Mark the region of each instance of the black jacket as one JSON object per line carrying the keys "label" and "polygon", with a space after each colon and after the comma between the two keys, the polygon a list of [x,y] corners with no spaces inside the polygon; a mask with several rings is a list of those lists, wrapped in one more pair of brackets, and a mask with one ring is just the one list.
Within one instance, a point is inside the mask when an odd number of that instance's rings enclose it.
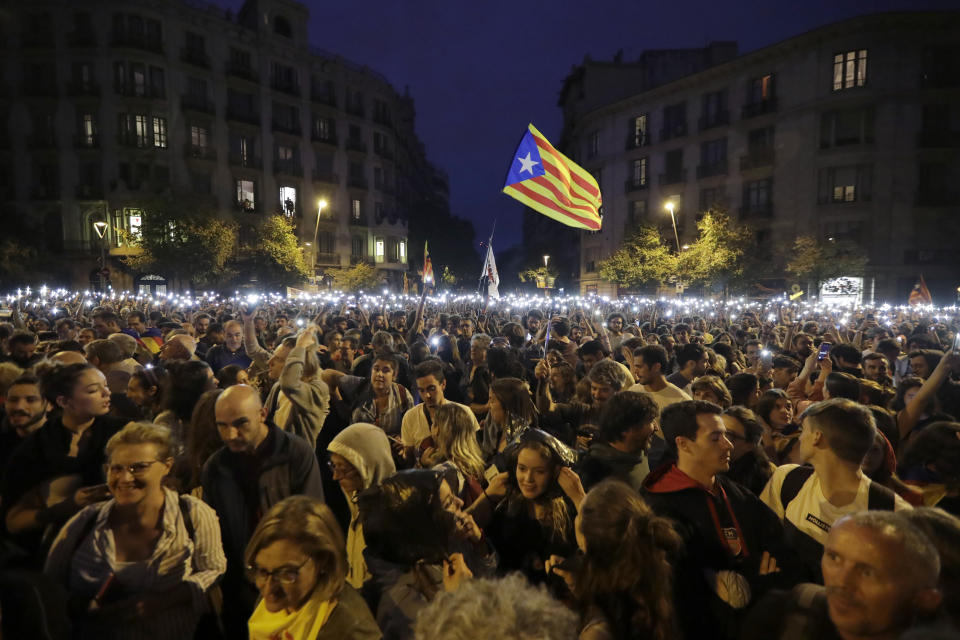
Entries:
{"label": "black jacket", "polygon": [[642,454],[633,454],[621,451],[604,442],[594,442],[581,459],[577,470],[584,488],[587,491],[600,482],[608,478],[614,478],[625,482],[638,491],[649,470],[646,461]]}

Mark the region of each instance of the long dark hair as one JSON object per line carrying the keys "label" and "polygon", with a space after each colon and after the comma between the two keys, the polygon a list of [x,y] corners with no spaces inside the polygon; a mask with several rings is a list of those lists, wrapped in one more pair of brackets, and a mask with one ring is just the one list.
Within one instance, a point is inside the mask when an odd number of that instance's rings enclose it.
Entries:
{"label": "long dark hair", "polygon": [[507,377],[494,380],[490,386],[490,392],[496,395],[508,417],[518,419],[532,427],[537,427],[537,410],[531,398],[529,388],[525,382],[519,378]]}
{"label": "long dark hair", "polygon": [[184,424],[188,421],[199,398],[208,388],[210,367],[206,362],[196,360],[180,361],[174,361],[168,362],[163,392],[162,409],[172,411]]}
{"label": "long dark hair", "polygon": [[584,561],[575,572],[575,593],[584,611],[591,607],[599,607],[604,614],[615,638],[652,638],[656,640],[669,640],[678,636],[672,601],[672,569],[669,557],[681,548],[682,540],[669,520],[655,515],[638,493],[618,480],[606,480],[592,489],[581,504],[580,527],[585,543]]}

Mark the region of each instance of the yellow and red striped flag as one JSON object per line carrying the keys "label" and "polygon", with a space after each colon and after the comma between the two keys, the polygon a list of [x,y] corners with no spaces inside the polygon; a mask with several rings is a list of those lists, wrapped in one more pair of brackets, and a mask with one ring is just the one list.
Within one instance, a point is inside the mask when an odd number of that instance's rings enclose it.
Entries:
{"label": "yellow and red striped flag", "polygon": [[602,200],[598,184],[593,176],[554,148],[550,142],[530,123],[517,149],[514,159],[508,172],[503,192],[539,212],[565,225],[590,230],[599,230],[601,226],[600,208]]}
{"label": "yellow and red striped flag", "polygon": [[423,281],[426,284],[434,282],[434,275],[432,263],[428,249],[428,242],[425,241],[424,255]]}
{"label": "yellow and red striped flag", "polygon": [[932,297],[923,277],[921,273],[919,280],[915,285],[910,293],[908,302],[912,306],[923,304],[932,304]]}

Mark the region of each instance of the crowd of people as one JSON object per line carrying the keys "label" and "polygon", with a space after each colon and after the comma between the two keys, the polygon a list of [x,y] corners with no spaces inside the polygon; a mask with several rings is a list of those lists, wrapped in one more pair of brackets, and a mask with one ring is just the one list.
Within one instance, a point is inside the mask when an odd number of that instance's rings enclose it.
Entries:
{"label": "crowd of people", "polygon": [[957,309],[830,307],[777,302],[513,298],[483,307],[474,297],[340,296],[335,298],[87,296],[45,291],[31,303],[19,291],[0,330],[0,462],[0,619],[7,638],[484,639],[873,639],[958,637],[960,613],[960,316]]}

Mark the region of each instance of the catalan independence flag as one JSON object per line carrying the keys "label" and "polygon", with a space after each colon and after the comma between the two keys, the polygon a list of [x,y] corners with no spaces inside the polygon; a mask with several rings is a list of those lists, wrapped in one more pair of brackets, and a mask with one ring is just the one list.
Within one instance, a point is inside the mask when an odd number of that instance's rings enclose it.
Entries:
{"label": "catalan independence flag", "polygon": [[922,273],[918,281],[914,286],[910,293],[908,303],[912,306],[924,304],[932,304],[932,297],[923,277]]}
{"label": "catalan independence flag", "polygon": [[423,280],[425,284],[434,282],[434,274],[432,262],[428,249],[428,241],[425,241],[424,253]]}
{"label": "catalan independence flag", "polygon": [[590,230],[599,230],[601,226],[600,208],[602,203],[599,187],[593,176],[554,148],[551,144],[531,123],[518,147],[507,176],[503,192],[541,213],[565,225]]}

